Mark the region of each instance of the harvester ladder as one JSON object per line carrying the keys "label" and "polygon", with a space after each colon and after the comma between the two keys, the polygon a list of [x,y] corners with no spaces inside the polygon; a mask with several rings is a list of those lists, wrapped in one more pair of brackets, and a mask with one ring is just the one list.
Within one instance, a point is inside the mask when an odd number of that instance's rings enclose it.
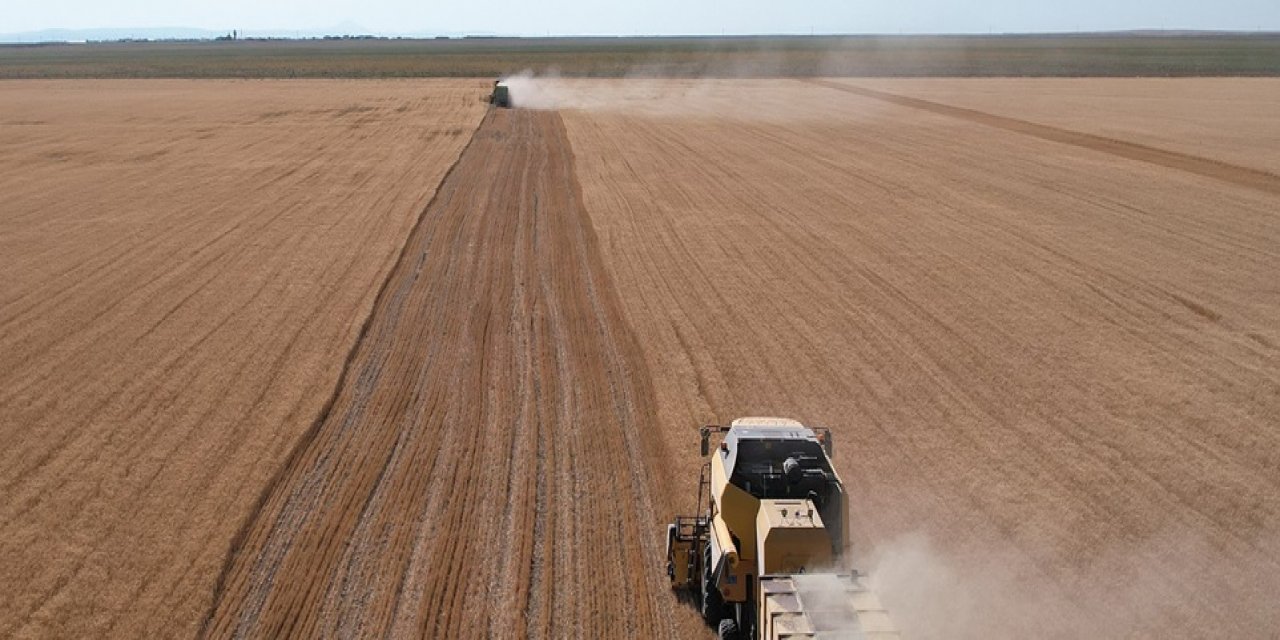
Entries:
{"label": "harvester ladder", "polygon": [[705,515],[702,505],[704,496],[706,497],[709,511],[711,502],[709,490],[710,476],[710,462],[704,462],[701,467],[699,484],[697,494],[697,500],[695,512],[700,517],[710,517],[711,515],[708,511]]}
{"label": "harvester ladder", "polygon": [[[703,556],[700,546],[703,544],[708,533],[711,515],[710,510],[710,462],[704,462],[701,467],[695,509],[695,515],[693,536],[696,541],[694,553],[690,553],[688,557],[688,576],[701,576],[703,567],[700,566]],[[703,506],[703,497],[706,496],[707,506],[705,512]]]}

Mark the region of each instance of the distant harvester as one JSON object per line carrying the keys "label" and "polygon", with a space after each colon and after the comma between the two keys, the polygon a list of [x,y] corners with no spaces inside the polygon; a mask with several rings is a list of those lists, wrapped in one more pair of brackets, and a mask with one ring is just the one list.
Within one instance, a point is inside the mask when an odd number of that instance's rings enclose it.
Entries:
{"label": "distant harvester", "polygon": [[512,104],[510,94],[509,87],[500,80],[494,80],[494,89],[490,97],[489,102],[499,108],[511,108]]}

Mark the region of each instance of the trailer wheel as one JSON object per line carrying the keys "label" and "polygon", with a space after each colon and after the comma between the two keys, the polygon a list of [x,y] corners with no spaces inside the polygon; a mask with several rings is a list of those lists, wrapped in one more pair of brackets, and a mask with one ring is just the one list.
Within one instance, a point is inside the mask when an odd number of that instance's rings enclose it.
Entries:
{"label": "trailer wheel", "polygon": [[718,628],[718,636],[719,640],[738,640],[738,625],[733,619],[727,618],[720,621]]}

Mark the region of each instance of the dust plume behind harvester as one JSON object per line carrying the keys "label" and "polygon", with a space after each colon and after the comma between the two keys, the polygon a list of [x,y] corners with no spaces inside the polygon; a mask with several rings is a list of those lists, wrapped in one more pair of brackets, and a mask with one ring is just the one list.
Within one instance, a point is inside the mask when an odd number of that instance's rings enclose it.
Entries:
{"label": "dust plume behind harvester", "polygon": [[697,515],[677,517],[667,530],[667,568],[673,589],[687,593],[722,640],[737,639],[827,638],[896,639],[900,638],[882,605],[857,572],[841,570],[847,539],[847,495],[831,463],[832,439],[828,429],[810,429],[792,420],[777,418],[739,418],[728,427],[710,425],[701,429],[701,450],[704,457],[697,495]]}

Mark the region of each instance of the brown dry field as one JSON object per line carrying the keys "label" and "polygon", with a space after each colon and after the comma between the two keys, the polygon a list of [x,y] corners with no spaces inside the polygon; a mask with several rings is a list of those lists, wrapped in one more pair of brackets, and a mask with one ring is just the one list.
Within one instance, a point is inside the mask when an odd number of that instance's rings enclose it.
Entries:
{"label": "brown dry field", "polygon": [[[566,83],[546,101],[590,106],[590,111],[565,111],[588,211],[653,381],[676,491],[696,486],[696,424],[742,415],[783,414],[832,427],[837,439],[837,467],[851,490],[855,551],[877,574],[883,598],[902,626],[922,637],[1268,637],[1280,622],[1280,370],[1280,179],[1242,166],[1211,178],[1200,171],[1220,164],[1173,154],[1134,160],[1131,148],[1100,145],[1092,137],[1047,141],[1041,128],[1011,128],[808,83],[671,83],[646,87]],[[1258,131],[1253,119],[1205,114],[1188,147],[1247,139]],[[1031,98],[1043,83],[1008,80],[980,84],[1004,89],[1003,114],[1054,124]],[[1162,103],[1174,114],[1202,82],[1169,83]],[[1122,128],[1131,104],[1107,134],[1145,143],[1141,130]],[[1279,147],[1248,146],[1266,168],[1280,160]],[[1274,104],[1280,99],[1280,82],[1246,85]],[[889,90],[918,84],[840,82]],[[1262,132],[1280,127],[1274,111]]]}
{"label": "brown dry field", "polygon": [[1185,79],[1133,78],[1029,79],[1016,80],[955,79],[863,79],[843,82],[1010,117],[1021,118],[1080,132],[1121,139],[1280,174],[1280,118],[1276,117],[1280,80],[1273,78],[1203,78]]}
{"label": "brown dry field", "polygon": [[[1246,105],[1212,113],[1186,103],[1206,81],[1161,81],[1126,93],[1105,81],[982,81],[681,81],[542,82],[537,102],[564,110],[481,113],[478,83],[0,83],[0,184],[8,195],[0,212],[0,345],[0,468],[0,635],[365,636],[695,637],[707,633],[662,584],[661,523],[694,505],[698,425],[748,414],[782,414],[833,428],[838,469],[851,492],[854,553],[910,637],[1269,637],[1280,612],[1280,252],[1278,152],[1264,142],[1280,125]],[[1280,82],[1217,86],[1261,104],[1280,102]],[[1051,93],[1069,94],[1089,117],[1075,120]],[[1182,122],[1176,144],[1154,122]]]}
{"label": "brown dry field", "polygon": [[328,401],[346,358],[407,233],[483,114],[481,81],[369,82],[0,82],[0,404],[0,637],[191,636],[198,630],[232,539],[293,446]]}

